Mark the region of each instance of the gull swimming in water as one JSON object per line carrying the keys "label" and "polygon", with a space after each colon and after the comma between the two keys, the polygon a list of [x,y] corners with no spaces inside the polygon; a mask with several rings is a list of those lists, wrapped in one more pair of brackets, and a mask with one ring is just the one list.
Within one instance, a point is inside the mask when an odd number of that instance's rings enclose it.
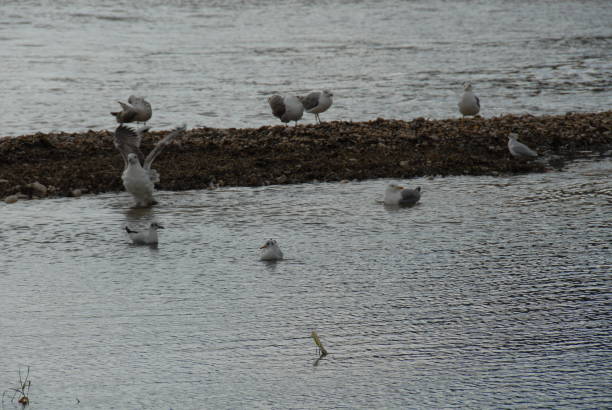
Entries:
{"label": "gull swimming in water", "polygon": [[262,261],[266,261],[283,260],[283,254],[278,245],[276,241],[272,239],[270,239],[263,245],[259,248],[263,250],[262,251],[260,258]]}
{"label": "gull swimming in water", "polygon": [[116,128],[114,144],[121,154],[124,160],[124,170],[122,176],[123,184],[125,188],[134,198],[136,202],[136,207],[148,207],[156,203],[153,197],[154,184],[159,182],[159,174],[156,170],[151,168],[153,161],[174,138],[182,134],[185,130],[185,126],[176,128],[167,135],[160,141],[156,145],[145,159],[140,149],[140,145],[143,132],[147,131],[149,127],[144,127],[136,131],[126,126],[121,125]]}
{"label": "gull swimming in water", "polygon": [[132,230],[127,226],[125,226],[125,229],[133,243],[137,245],[149,245],[158,243],[158,235],[157,230],[165,228],[156,222],[152,222],[148,230],[146,231],[136,231]]}
{"label": "gull swimming in water", "polygon": [[145,100],[144,97],[139,97],[132,95],[128,97],[128,104],[118,101],[122,108],[122,111],[115,112],[111,112],[112,115],[116,117],[117,122],[121,124],[133,122],[142,122],[146,123],[152,116],[152,109],[150,103]]}
{"label": "gull swimming in water", "polygon": [[327,90],[323,90],[322,92],[311,92],[306,97],[298,96],[303,105],[306,112],[314,114],[317,121],[320,125],[321,121],[319,115],[319,114],[325,111],[332,105],[333,101],[333,93]]}
{"label": "gull swimming in water", "polygon": [[517,141],[517,133],[511,133],[508,137],[508,141],[507,145],[510,152],[513,156],[517,158],[522,159],[534,158],[538,156],[538,154],[523,143]]}
{"label": "gull swimming in water", "polygon": [[420,186],[415,189],[407,189],[401,186],[394,184],[389,184],[385,191],[384,198],[384,205],[394,205],[411,206],[416,204],[420,200],[421,194],[421,190]]}
{"label": "gull swimming in water", "polygon": [[291,121],[295,121],[295,126],[297,126],[297,121],[301,119],[303,115],[304,107],[298,97],[291,95],[288,96],[274,95],[268,98],[268,102],[272,110],[273,115],[281,120],[282,122],[287,123]]}
{"label": "gull swimming in water", "polygon": [[472,86],[469,82],[464,84],[464,92],[458,104],[459,110],[463,116],[469,115],[470,116],[474,116],[478,114],[480,110],[480,102],[478,97],[473,94],[472,90]]}

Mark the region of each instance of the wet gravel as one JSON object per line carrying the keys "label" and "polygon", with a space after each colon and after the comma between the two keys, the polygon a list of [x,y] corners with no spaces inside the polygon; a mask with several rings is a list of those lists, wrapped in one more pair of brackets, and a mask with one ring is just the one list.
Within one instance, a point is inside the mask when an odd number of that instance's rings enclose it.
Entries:
{"label": "wet gravel", "polygon": [[[612,110],[600,113],[570,114],[555,116],[507,115],[502,117],[437,120],[418,118],[411,121],[380,119],[367,122],[331,122],[318,125],[280,126],[267,126],[254,129],[235,129],[199,128],[190,130],[170,144],[157,159],[153,166],[162,174],[157,189],[170,190],[202,189],[218,186],[251,186],[360,179],[387,178],[407,179],[412,177],[432,175],[494,175],[545,171],[549,169],[562,167],[565,161],[594,152],[609,156],[612,145]],[[123,190],[121,179],[123,162],[113,143],[113,131],[90,131],[83,133],[43,133],[0,139],[0,198],[12,200],[50,196],[77,196],[83,193],[97,193]],[[507,134],[517,132],[520,141],[538,151],[541,159],[529,162],[516,160],[507,150]],[[146,154],[168,131],[147,133],[141,147]]]}

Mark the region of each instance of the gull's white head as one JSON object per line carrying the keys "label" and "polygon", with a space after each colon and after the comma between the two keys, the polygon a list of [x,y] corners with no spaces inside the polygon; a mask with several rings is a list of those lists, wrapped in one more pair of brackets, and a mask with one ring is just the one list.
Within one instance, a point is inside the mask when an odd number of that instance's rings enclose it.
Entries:
{"label": "gull's white head", "polygon": [[389,192],[402,191],[404,188],[405,187],[395,184],[389,184],[386,190]]}
{"label": "gull's white head", "polygon": [[323,90],[323,94],[330,98],[333,97],[333,93],[331,91],[327,90]]}
{"label": "gull's white head", "polygon": [[128,155],[128,160],[129,164],[133,165],[140,164],[139,161],[137,154],[131,153],[129,154]]}
{"label": "gull's white head", "polygon": [[472,87],[471,83],[467,82],[465,83],[464,84],[464,91],[472,91]]}
{"label": "gull's white head", "polygon": [[508,136],[508,139],[511,140],[512,140],[516,141],[518,137],[518,134],[514,133],[510,133]]}
{"label": "gull's white head", "polygon": [[278,246],[276,240],[271,239],[267,241],[260,248],[262,251],[260,259],[266,261],[274,261],[283,259],[283,254]]}
{"label": "gull's white head", "polygon": [[260,247],[260,249],[262,249],[278,247],[276,240],[271,239],[267,241],[266,240],[265,244]]}
{"label": "gull's white head", "polygon": [[387,205],[398,205],[401,198],[404,187],[396,184],[389,184],[386,189],[384,195],[383,202]]}
{"label": "gull's white head", "polygon": [[153,222],[150,224],[150,228],[155,230],[160,229],[165,229],[164,227],[157,222]]}
{"label": "gull's white head", "polygon": [[145,100],[145,97],[141,96],[131,95],[128,98],[128,102],[131,104],[133,104],[137,102],[140,102]]}

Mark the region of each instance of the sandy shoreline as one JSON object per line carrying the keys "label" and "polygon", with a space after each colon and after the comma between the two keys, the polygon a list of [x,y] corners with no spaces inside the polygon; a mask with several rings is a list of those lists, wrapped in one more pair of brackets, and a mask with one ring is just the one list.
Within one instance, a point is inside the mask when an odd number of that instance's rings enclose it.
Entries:
{"label": "sandy shoreline", "polygon": [[[465,119],[431,120],[420,118],[409,121],[379,119],[367,122],[332,122],[319,125],[301,125],[297,127],[267,126],[254,129],[222,129],[206,128],[192,129],[176,140],[157,158],[154,167],[160,171],[161,179],[156,188],[166,190],[204,189],[211,185],[232,186],[251,186],[351,179],[395,178],[399,180],[428,175],[492,175],[545,171],[549,166],[542,162],[521,162],[511,157],[506,146],[508,133],[517,132],[520,140],[538,151],[541,156],[572,159],[584,151],[606,151],[612,149],[612,111],[597,113],[586,113],[536,117],[531,115]],[[0,198],[15,196],[22,198],[53,196],[66,196],[124,190],[120,179],[124,163],[113,145],[113,131],[102,130],[77,133],[39,134],[0,139]],[[167,131],[148,133],[143,142],[143,152],[147,153]]]}

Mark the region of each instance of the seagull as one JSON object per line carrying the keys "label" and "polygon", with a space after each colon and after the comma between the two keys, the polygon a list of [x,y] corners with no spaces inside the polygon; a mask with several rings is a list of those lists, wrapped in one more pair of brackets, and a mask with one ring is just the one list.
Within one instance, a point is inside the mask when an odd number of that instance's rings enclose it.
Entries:
{"label": "seagull", "polygon": [[473,94],[472,89],[472,85],[469,83],[464,83],[464,92],[458,104],[459,110],[463,116],[469,115],[470,116],[474,116],[479,113],[480,109],[480,102],[478,97]]}
{"label": "seagull", "polygon": [[185,125],[176,128],[169,133],[160,141],[156,145],[145,159],[140,149],[140,145],[143,133],[150,129],[146,127],[141,128],[136,131],[123,125],[119,125],[115,131],[115,135],[114,144],[121,154],[124,160],[124,170],[122,176],[123,185],[128,192],[132,194],[136,202],[136,207],[148,207],[156,203],[153,197],[154,184],[159,181],[159,174],[156,170],[151,168],[153,161],[172,140],[183,133],[187,129]]}
{"label": "seagull", "polygon": [[142,245],[146,244],[149,245],[158,243],[158,235],[157,230],[165,228],[156,222],[152,222],[148,230],[141,232],[132,230],[127,226],[125,226],[125,229],[133,243],[137,245]]}
{"label": "seagull", "polygon": [[309,113],[313,113],[315,117],[319,124],[321,123],[319,116],[319,114],[325,111],[332,105],[333,101],[333,93],[327,90],[323,90],[322,92],[310,92],[306,97],[300,96],[296,97],[302,102],[305,110]]}
{"label": "seagull", "polygon": [[406,189],[402,186],[394,184],[390,184],[386,189],[384,197],[384,205],[401,205],[412,206],[416,204],[420,199],[421,195],[421,190],[420,186],[415,189]]}
{"label": "seagull", "polygon": [[291,121],[295,121],[295,126],[297,126],[297,121],[301,119],[303,115],[304,107],[298,97],[291,95],[285,97],[276,94],[268,98],[268,102],[272,110],[273,115],[279,118],[282,122],[287,123]]}
{"label": "seagull", "polygon": [[263,261],[272,261],[279,260],[283,259],[283,254],[278,245],[276,241],[270,238],[265,244],[261,246],[262,252],[260,259]]}
{"label": "seagull", "polygon": [[121,124],[133,122],[142,122],[146,123],[152,116],[152,109],[150,103],[145,100],[144,97],[139,97],[132,95],[128,97],[128,104],[118,101],[122,108],[122,111],[116,112],[111,112],[112,115],[116,117],[117,122]]}
{"label": "seagull", "polygon": [[517,141],[517,133],[511,133],[508,137],[508,148],[510,152],[513,156],[517,158],[522,159],[534,158],[539,155],[534,151],[524,144]]}

